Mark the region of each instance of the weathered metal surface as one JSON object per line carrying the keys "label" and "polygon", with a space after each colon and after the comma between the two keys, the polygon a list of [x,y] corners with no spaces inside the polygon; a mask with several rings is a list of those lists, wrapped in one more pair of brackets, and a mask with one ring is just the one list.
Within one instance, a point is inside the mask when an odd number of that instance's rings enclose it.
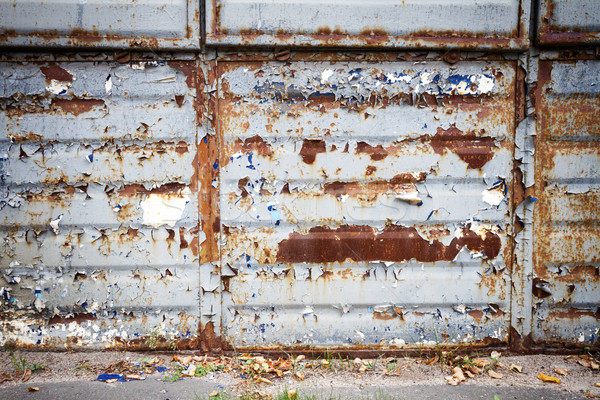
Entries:
{"label": "weathered metal surface", "polygon": [[13,342],[22,346],[99,348],[143,345],[145,335],[176,339],[182,347],[197,342],[201,283],[198,268],[201,245],[206,235],[199,227],[198,155],[196,140],[198,126],[197,103],[202,103],[202,93],[196,86],[196,61],[115,64],[82,62],[62,63],[0,63],[0,123],[3,133],[0,139],[0,225],[2,240],[0,247],[0,343]]}
{"label": "weathered metal surface", "polygon": [[474,2],[469,0],[441,1],[396,1],[349,3],[344,1],[326,2],[303,1],[299,2],[272,1],[206,0],[206,45],[242,45],[334,47],[344,46],[375,47],[457,48],[506,49],[524,49],[528,47],[530,0],[490,0]]}
{"label": "weathered metal surface", "polygon": [[169,0],[162,2],[143,0],[132,2],[123,2],[112,0],[88,0],[84,1],[70,0],[57,2],[0,0],[0,46],[21,47],[27,46],[44,47],[89,47],[173,49],[200,49],[200,15],[199,2],[188,0]]}
{"label": "weathered metal surface", "polygon": [[538,16],[538,41],[542,44],[560,44],[564,45],[571,44],[596,44],[600,43],[600,3],[595,0],[540,0]]}
{"label": "weathered metal surface", "polygon": [[538,126],[536,149],[536,196],[538,200],[534,214],[534,275],[532,284],[533,304],[533,340],[540,343],[597,344],[599,339],[600,300],[600,232],[598,224],[600,220],[600,102],[600,61],[540,61],[537,86],[536,103]]}
{"label": "weathered metal surface", "polygon": [[506,343],[509,329],[511,242],[511,203],[514,140],[515,62],[462,62],[451,68],[444,62],[407,63],[301,62],[286,64],[267,62],[232,62],[219,64],[218,130],[221,141],[220,184],[222,237],[221,258],[223,339],[235,347],[390,346],[467,343],[474,345]]}

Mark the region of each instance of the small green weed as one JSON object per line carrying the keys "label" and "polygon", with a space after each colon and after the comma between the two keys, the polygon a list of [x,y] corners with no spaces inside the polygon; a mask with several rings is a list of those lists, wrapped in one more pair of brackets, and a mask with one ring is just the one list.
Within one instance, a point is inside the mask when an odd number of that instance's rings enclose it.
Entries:
{"label": "small green weed", "polygon": [[4,347],[10,354],[11,359],[13,364],[13,369],[20,372],[25,372],[26,370],[37,371],[46,369],[46,364],[39,364],[35,363],[31,365],[28,365],[26,358],[20,355],[16,356],[13,351],[9,346]]}
{"label": "small green weed", "polygon": [[181,373],[185,370],[185,367],[180,366],[176,366],[176,370],[170,375],[163,376],[165,377],[162,379],[166,382],[174,382],[178,381],[181,377]]}
{"label": "small green weed", "polygon": [[145,343],[150,349],[155,350],[157,348],[161,338],[163,337],[162,333],[159,327],[154,327],[149,333],[145,341]]}

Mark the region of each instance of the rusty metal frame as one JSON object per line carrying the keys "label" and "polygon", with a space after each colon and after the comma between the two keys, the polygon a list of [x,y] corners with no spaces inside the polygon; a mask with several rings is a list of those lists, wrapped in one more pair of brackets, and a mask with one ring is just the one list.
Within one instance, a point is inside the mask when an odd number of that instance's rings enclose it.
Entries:
{"label": "rusty metal frame", "polygon": [[600,44],[600,32],[569,32],[559,28],[552,24],[554,7],[551,3],[555,0],[536,0],[539,4],[537,9],[538,13],[537,19],[538,23],[537,44],[554,46],[559,45],[563,46],[576,44],[587,45]]}
{"label": "rusty metal frame", "polygon": [[347,47],[381,49],[389,48],[430,49],[494,50],[499,51],[503,50],[522,51],[527,50],[530,45],[530,28],[531,0],[520,0],[519,18],[517,31],[515,37],[475,37],[464,34],[457,36],[437,36],[433,34],[418,34],[406,37],[389,35],[385,32],[373,32],[356,36],[332,33],[302,34],[287,33],[277,34],[270,34],[258,31],[241,34],[231,34],[220,30],[218,18],[219,7],[216,0],[206,0],[205,15],[206,34],[205,39],[206,46],[253,46],[266,47],[281,46],[321,48],[332,48]]}

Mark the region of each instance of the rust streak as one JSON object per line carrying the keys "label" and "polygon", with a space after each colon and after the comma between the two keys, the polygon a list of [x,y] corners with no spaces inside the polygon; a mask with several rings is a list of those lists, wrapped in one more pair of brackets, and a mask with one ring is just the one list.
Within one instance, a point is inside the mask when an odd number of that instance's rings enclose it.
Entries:
{"label": "rust streak", "polygon": [[303,142],[303,145],[299,153],[302,158],[303,162],[307,164],[313,164],[316,158],[317,154],[326,152],[326,143],[322,140],[305,139]]}
{"label": "rust streak", "polygon": [[39,68],[46,78],[46,82],[50,82],[51,80],[55,80],[63,82],[73,82],[73,75],[66,70],[59,66],[52,63],[51,65]]}
{"label": "rust streak", "polygon": [[77,98],[71,99],[67,99],[53,98],[52,103],[53,107],[60,109],[65,112],[70,113],[76,116],[91,111],[95,107],[100,107],[105,105],[105,102],[103,100],[93,99],[81,99]]}
{"label": "rust streak", "polygon": [[443,154],[445,150],[451,151],[456,153],[460,159],[467,163],[468,167],[472,169],[477,169],[481,168],[495,156],[493,150],[496,146],[492,137],[477,136],[472,132],[465,133],[453,125],[446,129],[438,127],[436,135],[431,139],[430,144],[437,154]]}
{"label": "rust streak", "polygon": [[463,247],[475,252],[481,252],[489,259],[493,259],[499,254],[501,247],[501,240],[495,233],[488,231],[483,238],[471,230],[469,224],[463,231],[461,237],[455,237],[448,246],[437,240],[429,241],[420,236],[415,228],[392,225],[386,227],[382,233],[376,233],[374,228],[367,226],[344,226],[334,229],[327,227],[313,227],[307,234],[291,233],[288,238],[280,241],[277,256],[277,262],[312,262],[316,263],[343,262],[349,259],[355,261],[368,261],[383,260],[399,262],[414,259],[421,262],[452,261]]}

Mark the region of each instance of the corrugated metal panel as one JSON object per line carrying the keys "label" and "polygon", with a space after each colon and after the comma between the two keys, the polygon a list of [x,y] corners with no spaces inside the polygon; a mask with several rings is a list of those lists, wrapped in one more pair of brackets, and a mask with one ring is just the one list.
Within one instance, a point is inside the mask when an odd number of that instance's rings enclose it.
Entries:
{"label": "corrugated metal panel", "polygon": [[197,340],[200,287],[198,268],[199,248],[205,234],[198,230],[198,175],[196,141],[197,130],[195,61],[169,63],[161,62],[120,64],[83,62],[38,64],[0,63],[0,121],[4,134],[0,140],[1,174],[0,228],[2,237],[0,256],[2,298],[0,340],[47,347],[78,346],[89,348],[139,344],[154,328],[166,337],[178,338],[182,345]]}
{"label": "corrugated metal panel", "polygon": [[600,123],[600,61],[583,61],[565,62],[543,61],[539,65],[538,98],[538,137],[536,163],[537,192],[539,200],[535,210],[535,235],[533,295],[534,299],[533,335],[535,341],[589,344],[597,344],[599,337],[598,331],[600,288],[600,206]]}
{"label": "corrugated metal panel", "polygon": [[600,3],[595,0],[540,0],[538,41],[545,44],[555,44],[586,43],[595,44],[600,43]]}
{"label": "corrugated metal panel", "polygon": [[168,0],[164,2],[147,1],[124,2],[112,0],[69,0],[57,2],[0,0],[0,45],[19,47],[27,46],[76,47],[120,47],[166,49],[177,48],[200,49],[200,18],[199,3],[191,0]]}
{"label": "corrugated metal panel", "polygon": [[207,45],[282,45],[327,47],[346,46],[392,47],[522,49],[528,47],[528,33],[530,0],[489,0],[474,2],[470,0],[438,1],[406,1],[348,2],[344,1],[320,2],[309,0],[296,2],[277,1],[206,0]]}
{"label": "corrugated metal panel", "polygon": [[297,62],[290,64],[263,62],[220,63],[218,123],[221,140],[221,195],[223,307],[223,338],[236,347],[369,346],[467,343],[474,344],[506,343],[509,326],[511,279],[508,270],[512,257],[510,214],[514,137],[515,62],[463,62],[453,69],[440,62],[355,63],[351,62]]}

